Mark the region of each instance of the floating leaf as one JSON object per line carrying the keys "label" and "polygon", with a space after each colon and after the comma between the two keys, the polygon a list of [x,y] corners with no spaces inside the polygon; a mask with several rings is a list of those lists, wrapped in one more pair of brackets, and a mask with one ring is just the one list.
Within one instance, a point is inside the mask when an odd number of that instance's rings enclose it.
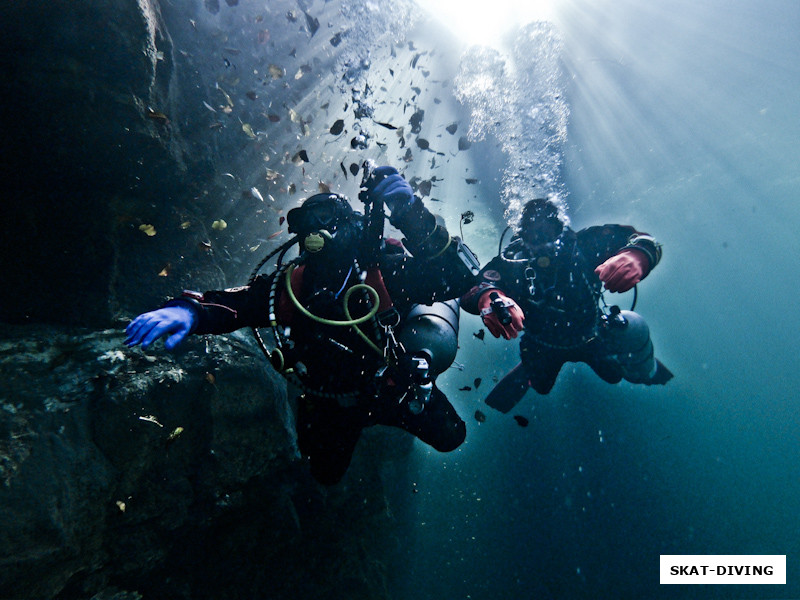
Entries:
{"label": "floating leaf", "polygon": [[184,428],[179,426],[174,429],[169,435],[167,439],[168,443],[173,441],[184,432]]}
{"label": "floating leaf", "polygon": [[163,428],[163,425],[159,422],[155,416],[151,415],[148,415],[144,416],[138,416],[139,420],[150,422],[155,424]]}
{"label": "floating leaf", "polygon": [[261,201],[262,202],[264,202],[264,198],[258,189],[255,186],[250,189],[250,194],[255,198]]}
{"label": "floating leaf", "polygon": [[301,150],[295,154],[291,159],[294,164],[300,164],[305,162],[309,162],[309,158],[306,150]]}
{"label": "floating leaf", "polygon": [[221,220],[215,220],[212,224],[212,229],[219,231],[221,231],[227,228],[227,224],[224,220],[220,219]]}
{"label": "floating leaf", "polygon": [[148,236],[151,237],[156,235],[156,231],[153,225],[149,224],[143,224],[139,226],[139,230],[143,232]]}
{"label": "floating leaf", "polygon": [[342,133],[344,129],[344,119],[338,119],[331,127],[329,131],[333,135],[338,135]]}
{"label": "floating leaf", "polygon": [[529,421],[526,417],[519,415],[514,415],[514,417],[513,417],[517,423],[520,427],[527,427],[529,423]]}
{"label": "floating leaf", "polygon": [[311,15],[304,11],[306,17],[306,21],[308,29],[312,37],[313,37],[319,28],[320,24],[319,20]]}

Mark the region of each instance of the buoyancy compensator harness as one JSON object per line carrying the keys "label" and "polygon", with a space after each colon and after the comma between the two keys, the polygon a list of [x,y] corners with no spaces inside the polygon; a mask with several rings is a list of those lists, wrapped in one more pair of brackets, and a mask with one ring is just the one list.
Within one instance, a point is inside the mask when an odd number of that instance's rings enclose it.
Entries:
{"label": "buoyancy compensator harness", "polygon": [[[340,290],[333,297],[341,300],[345,320],[328,319],[315,314],[305,307],[296,296],[292,287],[292,274],[313,254],[323,251],[326,243],[333,240],[333,234],[321,227],[318,231],[296,236],[264,258],[253,271],[249,281],[253,282],[262,268],[274,255],[279,254],[269,293],[269,326],[273,335],[275,348],[269,351],[257,328],[253,328],[258,345],[276,370],[305,393],[319,397],[335,399],[341,406],[353,406],[363,397],[365,389],[371,390],[376,397],[389,381],[396,390],[405,390],[398,399],[399,403],[406,402],[410,411],[420,413],[429,399],[433,388],[427,355],[410,355],[394,334],[401,317],[394,307],[377,268],[383,239],[384,219],[383,202],[370,200],[366,187],[375,165],[370,161],[365,161],[359,197],[365,204],[366,220],[360,233],[360,253],[367,258],[365,268],[354,258]],[[303,362],[291,359],[295,345],[289,328],[278,322],[278,291],[281,280],[285,292],[293,308],[312,321],[327,326],[351,328],[377,356],[383,364],[368,385],[358,385],[351,391],[337,393],[323,390],[313,383]],[[358,317],[351,316],[349,304],[354,295],[360,295],[369,308],[366,313]],[[283,260],[290,247],[300,243],[300,256],[284,265]],[[360,326],[372,323],[375,341],[365,334]],[[357,273],[359,282],[347,288],[352,273]],[[336,201],[347,202],[343,197],[337,197]],[[331,339],[332,343],[347,349]]]}
{"label": "buoyancy compensator harness", "polygon": [[[592,310],[593,316],[586,315],[587,319],[592,318],[594,322],[590,332],[582,335],[580,339],[572,343],[560,344],[534,336],[537,344],[559,350],[570,350],[578,348],[604,335],[607,331],[610,323],[620,325],[619,306],[606,304],[603,287],[593,283],[586,276],[587,269],[584,258],[578,247],[575,232],[565,226],[556,239],[551,242],[538,246],[535,259],[531,255],[523,240],[516,235],[504,249],[502,244],[506,234],[512,227],[508,226],[502,234],[498,248],[498,255],[505,263],[525,264],[524,276],[527,281],[529,295],[527,301],[538,309],[550,312],[556,320],[563,320],[559,313],[565,313],[557,289],[561,286],[582,287],[585,293],[593,297]],[[553,266],[557,269],[551,281],[546,285],[540,272]],[[632,314],[636,304],[638,295],[638,287],[634,286],[632,303],[630,309],[622,312],[628,315]]]}

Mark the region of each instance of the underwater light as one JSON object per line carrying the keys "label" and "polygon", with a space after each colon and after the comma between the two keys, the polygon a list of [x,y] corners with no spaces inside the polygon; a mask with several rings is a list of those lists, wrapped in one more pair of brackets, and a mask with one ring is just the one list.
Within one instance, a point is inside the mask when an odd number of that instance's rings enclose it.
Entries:
{"label": "underwater light", "polygon": [[553,6],[556,0],[418,0],[420,6],[443,24],[467,44],[485,45],[499,48],[504,35],[513,29],[534,21],[552,20]]}

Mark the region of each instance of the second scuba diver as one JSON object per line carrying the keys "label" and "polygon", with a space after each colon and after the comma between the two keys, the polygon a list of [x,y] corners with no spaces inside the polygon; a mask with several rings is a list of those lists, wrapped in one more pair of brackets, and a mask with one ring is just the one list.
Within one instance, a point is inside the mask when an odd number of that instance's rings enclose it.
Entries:
{"label": "second scuba diver", "polygon": [[607,312],[602,309],[602,283],[610,292],[626,292],[647,276],[660,261],[662,249],[653,237],[629,226],[612,224],[592,227],[576,231],[567,226],[558,206],[548,199],[533,199],[524,206],[518,231],[507,246],[480,271],[481,282],[462,298],[461,306],[468,312],[481,315],[487,328],[496,337],[514,338],[524,329],[520,344],[521,362],[497,384],[486,399],[487,405],[507,413],[519,402],[530,387],[540,394],[550,393],[564,362],[585,362],[606,382],[617,383],[622,380],[649,385],[666,383],[673,374],[655,358],[647,324],[637,313],[610,306]]}
{"label": "second scuba diver", "polygon": [[[313,477],[327,485],[337,483],[346,472],[362,429],[377,423],[402,428],[443,453],[455,449],[465,440],[466,426],[434,381],[453,361],[457,346],[458,298],[473,286],[478,268],[475,256],[430,213],[396,169],[383,166],[372,171],[365,163],[365,177],[359,197],[365,202],[365,216],[353,210],[345,197],[330,193],[313,195],[286,215],[290,233],[296,236],[265,259],[260,266],[281,250],[277,270],[269,275],[254,274],[245,287],[199,293],[190,291],[166,303],[163,308],[136,317],[127,328],[127,345],[147,347],[160,337],[166,337],[165,346],[171,350],[189,334],[226,333],[246,326],[272,328],[276,347],[271,353],[272,365],[303,392],[297,403],[297,430],[299,451],[308,459]],[[405,235],[403,242],[383,239],[384,203],[391,210],[390,222]],[[299,258],[282,265],[284,255],[297,242],[300,246]]]}

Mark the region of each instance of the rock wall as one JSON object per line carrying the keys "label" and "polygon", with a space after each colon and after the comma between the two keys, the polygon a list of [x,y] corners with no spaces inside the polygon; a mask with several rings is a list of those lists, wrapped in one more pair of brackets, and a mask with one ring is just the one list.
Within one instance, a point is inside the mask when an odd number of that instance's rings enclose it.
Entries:
{"label": "rock wall", "polygon": [[386,597],[384,556],[392,544],[391,515],[384,496],[383,480],[401,474],[403,460],[391,461],[384,444],[387,436],[407,451],[409,440],[401,433],[380,432],[381,440],[367,434],[347,481],[331,490],[314,483],[296,449],[293,416],[283,380],[265,363],[257,347],[244,334],[193,339],[180,354],[168,355],[125,349],[119,330],[65,332],[49,326],[6,327],[0,349],[0,375],[5,391],[0,400],[0,598],[89,598],[119,590],[149,598],[377,598]]}
{"label": "rock wall", "polygon": [[[385,554],[396,543],[383,482],[401,478],[410,436],[385,430],[365,433],[345,482],[329,490],[312,481],[295,445],[291,402],[285,386],[245,334],[193,339],[180,354],[125,349],[122,331],[130,315],[154,307],[181,288],[208,289],[225,286],[230,266],[208,227],[218,171],[214,161],[226,153],[237,161],[236,143],[201,144],[196,123],[199,101],[186,108],[201,75],[203,38],[198,37],[187,52],[175,49],[169,27],[180,27],[195,35],[193,13],[209,9],[202,2],[179,0],[162,7],[154,0],[37,1],[8,3],[1,9],[4,35],[0,37],[0,120],[5,130],[0,156],[5,224],[0,243],[3,284],[0,288],[0,598],[123,599],[132,598],[387,598]],[[154,237],[143,232],[147,224],[157,229]]]}

